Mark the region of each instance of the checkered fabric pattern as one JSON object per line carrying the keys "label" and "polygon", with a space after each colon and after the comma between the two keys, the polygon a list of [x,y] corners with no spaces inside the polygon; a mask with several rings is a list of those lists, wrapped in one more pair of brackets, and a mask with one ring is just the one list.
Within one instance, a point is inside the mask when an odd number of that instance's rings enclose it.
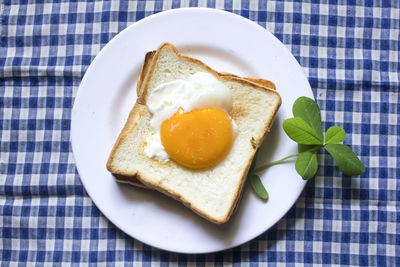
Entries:
{"label": "checkered fabric pattern", "polygon": [[[261,264],[280,265],[308,264],[323,265],[400,266],[400,69],[400,1],[344,0],[316,1],[249,1],[194,0],[188,1],[95,1],[3,0],[1,7],[0,77],[0,260],[2,265],[35,265],[108,264],[157,266],[180,265],[217,266],[233,263],[244,266]],[[257,238],[239,247],[222,252],[203,255],[176,254],[158,250],[131,238],[112,225],[99,211],[85,192],[75,167],[70,142],[71,109],[83,74],[100,49],[114,36],[129,25],[147,16],[164,10],[188,6],[210,7],[231,11],[258,23],[269,30],[288,47],[300,63],[310,82],[316,99],[321,108],[325,131],[331,125],[341,126],[348,132],[346,141],[365,163],[367,170],[361,177],[345,177],[335,166],[331,157],[323,153],[319,155],[320,167],[317,176],[309,182],[301,196],[288,214],[269,230]]]}

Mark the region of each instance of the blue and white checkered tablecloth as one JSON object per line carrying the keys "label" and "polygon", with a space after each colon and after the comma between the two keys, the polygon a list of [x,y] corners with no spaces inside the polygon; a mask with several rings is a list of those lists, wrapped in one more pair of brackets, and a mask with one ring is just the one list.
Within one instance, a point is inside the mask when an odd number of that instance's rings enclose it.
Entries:
{"label": "blue and white checkered tablecloth", "polygon": [[[75,1],[56,0],[24,1],[3,0],[1,6],[0,75],[0,258],[1,266],[35,264],[48,266],[74,263],[115,264],[162,266],[179,263],[183,266],[219,266],[232,263],[247,266],[267,263],[272,265],[293,264],[384,266],[400,266],[400,40],[400,1],[345,0],[317,1],[223,1],[219,0],[201,1]],[[163,10],[189,6],[204,6],[231,11],[256,22],[270,31],[286,45],[298,60],[310,82],[315,97],[322,110],[323,129],[333,125],[342,126],[348,134],[346,141],[360,157],[368,168],[361,177],[345,177],[334,165],[332,158],[323,153],[318,156],[321,166],[316,177],[308,183],[301,196],[285,217],[269,230],[257,238],[239,247],[222,252],[200,255],[175,254],[153,248],[127,236],[107,220],[99,211],[85,192],[75,167],[70,141],[71,109],[82,77],[94,57],[107,42],[127,26],[147,16]]]}

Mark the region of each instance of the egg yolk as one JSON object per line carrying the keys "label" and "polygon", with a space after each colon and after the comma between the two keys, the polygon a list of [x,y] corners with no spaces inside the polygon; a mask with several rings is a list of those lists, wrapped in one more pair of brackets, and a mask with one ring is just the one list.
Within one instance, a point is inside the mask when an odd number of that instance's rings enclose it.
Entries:
{"label": "egg yolk", "polygon": [[228,153],[233,142],[233,129],[231,120],[226,112],[217,108],[206,108],[194,110],[186,113],[180,108],[172,117],[162,123],[160,131],[161,137],[161,141],[165,150],[173,161],[184,166],[195,169],[205,168],[213,165],[218,162]]}

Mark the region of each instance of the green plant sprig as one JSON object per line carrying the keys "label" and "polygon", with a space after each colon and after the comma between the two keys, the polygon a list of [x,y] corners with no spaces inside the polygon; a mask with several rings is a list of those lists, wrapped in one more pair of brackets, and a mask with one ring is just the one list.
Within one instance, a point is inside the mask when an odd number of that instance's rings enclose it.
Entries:
{"label": "green plant sprig", "polygon": [[318,105],[313,99],[302,96],[297,99],[294,104],[292,109],[294,117],[284,120],[283,124],[283,128],[288,137],[298,143],[298,153],[288,156],[276,161],[265,164],[255,168],[256,154],[250,167],[248,177],[254,190],[259,197],[264,200],[268,200],[268,194],[261,181],[257,173],[274,165],[279,164],[290,158],[297,157],[295,164],[295,168],[297,172],[304,180],[308,180],[316,175],[318,168],[317,152],[322,148],[326,149],[333,158],[339,169],[345,174],[351,176],[360,175],[365,172],[365,167],[349,146],[340,143],[345,140],[346,134],[343,128],[337,126],[333,126],[328,129],[324,136],[321,125],[321,113]]}

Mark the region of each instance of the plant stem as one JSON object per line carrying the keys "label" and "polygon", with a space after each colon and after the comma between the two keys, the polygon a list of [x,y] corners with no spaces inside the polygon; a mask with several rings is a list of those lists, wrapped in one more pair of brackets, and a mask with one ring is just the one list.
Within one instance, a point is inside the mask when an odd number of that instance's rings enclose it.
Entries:
{"label": "plant stem", "polygon": [[282,163],[284,161],[290,158],[298,156],[301,153],[296,153],[298,154],[293,154],[276,161],[268,163],[257,168],[255,168],[253,172],[258,172],[263,170],[271,166]]}

